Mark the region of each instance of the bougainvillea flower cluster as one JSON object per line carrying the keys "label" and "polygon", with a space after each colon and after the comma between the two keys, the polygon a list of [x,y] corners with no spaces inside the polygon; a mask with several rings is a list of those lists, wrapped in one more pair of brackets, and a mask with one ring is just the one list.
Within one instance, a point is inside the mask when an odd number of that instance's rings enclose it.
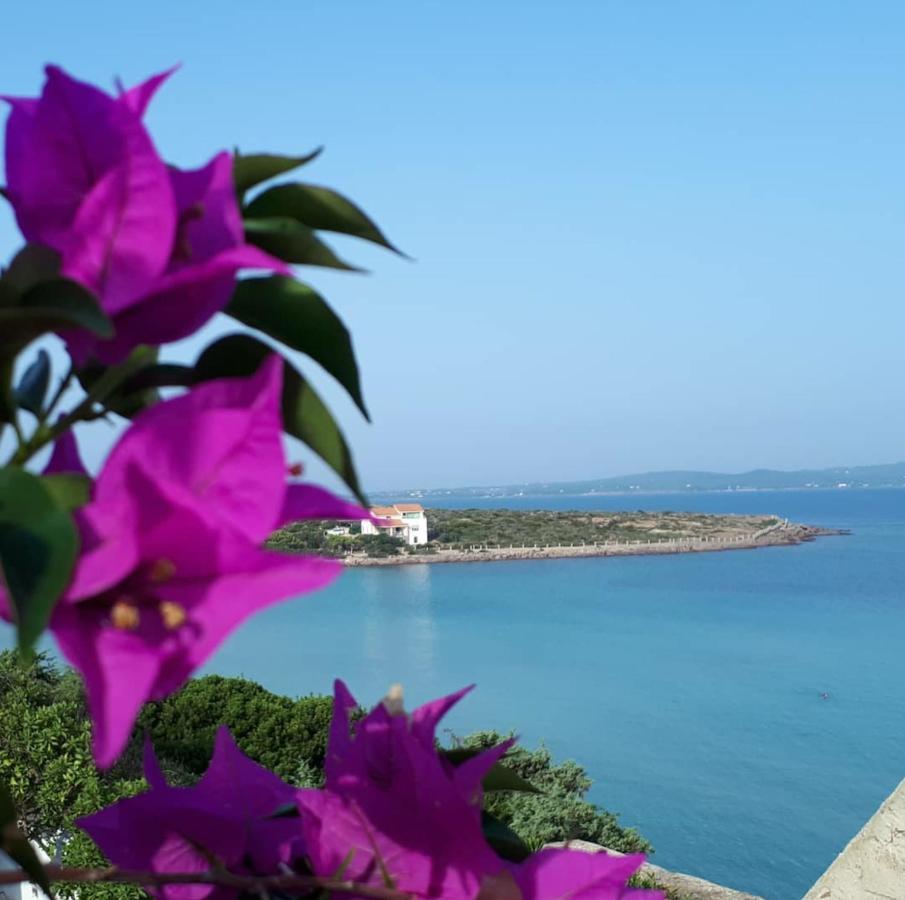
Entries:
{"label": "bougainvillea flower cluster", "polygon": [[61,259],[60,273],[90,289],[114,324],[115,336],[103,341],[81,330],[66,335],[71,354],[81,363],[92,357],[108,363],[120,362],[137,344],[162,344],[191,335],[229,302],[238,270],[252,268],[290,274],[287,264],[246,243],[233,183],[231,156],[221,152],[202,168],[184,171],[164,163],[142,121],[146,108],[169,73],[156,76],[115,98],[53,66],[47,67],[44,88],[39,98],[5,98],[12,108],[6,131],[6,190],[25,240],[57,250]]}
{"label": "bougainvillea flower cluster", "polygon": [[[644,861],[641,854],[623,856],[559,848],[544,849],[515,864],[498,857],[481,831],[481,780],[512,745],[509,740],[454,767],[439,751],[435,742],[437,721],[468,691],[461,691],[405,714],[398,701],[384,701],[358,722],[352,722],[357,703],[342,682],[336,682],[324,788],[296,791],[240,754],[225,728],[220,730],[210,768],[195,788],[169,788],[160,774],[150,749],[146,749],[146,776],[151,790],[120,802],[79,822],[117,866],[156,872],[203,871],[212,855],[235,874],[270,875],[294,871],[376,888],[390,887],[414,898],[533,900],[576,898],[587,900],[663,900],[660,891],[626,888],[626,882]],[[201,900],[215,889],[209,885],[170,887],[162,891],[167,900]],[[294,799],[299,817],[285,818],[285,806]]]}
{"label": "bougainvillea flower cluster", "polygon": [[[271,873],[301,857],[304,853],[297,820],[272,815],[292,802],[295,789],[241,753],[226,727],[221,727],[216,734],[213,756],[205,774],[195,786],[179,787],[167,785],[149,741],[145,746],[144,771],[149,790],[137,796],[125,799],[79,821],[80,825],[103,850],[113,864],[128,869],[168,873],[206,872],[213,857],[235,874]],[[199,900],[211,896],[233,896],[235,892],[202,884],[164,886],[159,893],[169,900]]]}
{"label": "bougainvillea flower cluster", "polygon": [[[99,766],[110,766],[122,751],[142,704],[177,690],[245,618],[271,604],[321,588],[337,577],[342,567],[335,561],[261,549],[262,542],[280,525],[307,518],[367,518],[368,512],[315,486],[287,483],[288,468],[282,445],[280,408],[283,362],[274,355],[252,377],[214,380],[140,413],[110,454],[95,483],[91,502],[78,512],[83,547],[71,585],[55,609],[50,626],[65,657],[83,675],[94,732],[94,753]],[[72,469],[79,465],[72,435],[60,444],[52,459],[54,468]]]}

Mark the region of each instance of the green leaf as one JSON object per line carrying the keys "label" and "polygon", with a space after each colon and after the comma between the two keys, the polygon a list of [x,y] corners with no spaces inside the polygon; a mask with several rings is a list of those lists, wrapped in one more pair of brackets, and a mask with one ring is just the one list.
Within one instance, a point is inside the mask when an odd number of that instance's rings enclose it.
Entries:
{"label": "green leaf", "polygon": [[56,502],[51,492],[40,478],[21,469],[8,468],[0,470],[0,559],[17,624],[19,648],[28,654],[48,623],[54,604],[68,583],[78,550],[78,538],[75,526],[68,512]]}
{"label": "green leaf", "polygon": [[348,330],[322,297],[309,286],[289,278],[276,276],[240,281],[226,312],[241,322],[265,333],[293,349],[307,354],[335,378],[348,392],[365,417],[369,418],[362,394],[359,371]]}
{"label": "green leaf", "polygon": [[4,852],[23,870],[30,876],[31,881],[39,886],[46,894],[51,895],[51,890],[47,876],[34,850],[19,828],[15,808],[9,789],[4,782],[0,780],[0,849]]}
{"label": "green leaf", "polygon": [[141,370],[124,382],[124,391],[126,395],[136,391],[172,386],[189,386],[193,383],[194,375],[192,367],[179,364],[165,363],[156,363]]}
{"label": "green leaf", "polygon": [[245,214],[250,218],[290,217],[313,229],[330,231],[356,237],[373,242],[403,256],[385,236],[376,224],[356,205],[338,193],[328,188],[298,183],[273,186],[259,195],[248,205]]}
{"label": "green leaf", "polygon": [[161,398],[158,388],[170,386],[191,386],[194,382],[194,373],[191,367],[177,364],[155,363],[146,367],[124,381],[120,389],[106,403],[107,408],[124,418],[132,418],[144,409],[157,403]]}
{"label": "green leaf", "polygon": [[[126,377],[110,392],[103,392],[103,403],[106,409],[125,418],[132,418],[143,409],[156,403],[160,398],[158,388],[167,387],[189,387],[196,382],[194,370],[191,366],[176,364],[154,362],[152,357],[152,361]],[[97,391],[100,379],[108,376],[109,369],[100,365],[94,365],[83,368],[78,374],[79,381],[87,391]]]}
{"label": "green leaf", "polygon": [[317,237],[312,229],[289,217],[275,217],[264,219],[244,219],[246,241],[289,263],[319,266],[357,272],[365,271],[347,263],[337,256],[332,249]]}
{"label": "green leaf", "polygon": [[28,367],[22,377],[15,391],[16,400],[19,406],[38,417],[42,412],[51,372],[49,353],[41,347],[36,358]]}
{"label": "green leaf", "polygon": [[18,294],[22,294],[41,282],[53,280],[59,278],[60,257],[57,252],[46,246],[34,244],[28,244],[17,253],[6,270],[3,274],[3,281],[11,286]]}
{"label": "green leaf", "polygon": [[59,507],[71,511],[86,505],[90,498],[92,481],[89,476],[76,473],[53,473],[42,477],[43,482]]}
{"label": "green leaf", "polygon": [[[504,791],[513,791],[531,793],[543,793],[521,776],[501,762],[496,762],[485,776],[482,782],[482,786],[485,792]],[[453,766],[458,766],[480,754],[483,750],[467,748],[453,748],[440,751]]]}
{"label": "green leaf", "polygon": [[41,316],[46,317],[48,327],[82,327],[103,338],[113,337],[114,331],[112,323],[102,310],[94,296],[84,288],[74,282],[63,279],[48,282],[41,282],[26,292],[21,301],[20,308],[29,315],[35,317]]}
{"label": "green leaf", "polygon": [[141,344],[133,350],[126,360],[114,366],[105,366],[97,364],[85,366],[77,372],[79,382],[92,399],[109,411],[125,417],[130,418],[147,406],[152,405],[159,399],[159,395],[149,386],[138,386],[128,387],[138,373],[154,368],[159,354],[159,348]]}
{"label": "green leaf", "polygon": [[[338,426],[329,411],[315,391],[289,363],[284,361],[284,376],[282,408],[284,430],[304,443],[322,458],[343,480],[364,506],[368,501],[361,489],[349,448]],[[275,352],[273,348],[250,335],[234,334],[223,338],[206,348],[195,364],[196,379],[200,381],[229,376],[247,376],[257,371],[264,358]]]}
{"label": "green leaf", "polygon": [[321,153],[323,148],[319,147],[309,154],[295,157],[267,154],[251,154],[247,155],[236,153],[233,160],[233,175],[237,192],[241,198],[247,190],[259,184],[311,162]]}
{"label": "green leaf", "polygon": [[101,337],[109,337],[113,335],[112,323],[101,310],[93,296],[78,284],[62,279],[38,283],[23,294],[14,305],[0,305],[0,342],[7,354],[16,352],[42,334],[79,328],[84,328]]}
{"label": "green leaf", "polygon": [[513,770],[498,762],[489,770],[482,783],[485,791],[489,792],[500,791],[512,791],[532,793],[542,793],[540,791]]}
{"label": "green leaf", "polygon": [[484,837],[497,854],[504,859],[519,863],[531,855],[531,851],[518,835],[506,824],[489,813],[482,811],[481,818]]}

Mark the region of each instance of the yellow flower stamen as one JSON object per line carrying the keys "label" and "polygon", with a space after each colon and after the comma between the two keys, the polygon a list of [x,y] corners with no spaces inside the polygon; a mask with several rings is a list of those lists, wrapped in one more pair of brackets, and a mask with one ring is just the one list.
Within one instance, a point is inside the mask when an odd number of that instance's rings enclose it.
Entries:
{"label": "yellow flower stamen", "polygon": [[185,608],[177,603],[169,601],[162,601],[159,605],[159,609],[164,626],[170,630],[175,630],[185,623],[187,616]]}
{"label": "yellow flower stamen", "polygon": [[116,629],[127,631],[135,630],[140,625],[140,614],[136,605],[127,597],[123,597],[115,602],[110,613],[111,622]]}

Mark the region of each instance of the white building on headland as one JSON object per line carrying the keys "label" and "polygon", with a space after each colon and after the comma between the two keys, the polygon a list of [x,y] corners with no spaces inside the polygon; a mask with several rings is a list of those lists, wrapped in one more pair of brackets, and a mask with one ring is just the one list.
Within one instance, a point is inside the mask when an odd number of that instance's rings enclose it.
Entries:
{"label": "white building on headland", "polygon": [[372,507],[370,511],[375,521],[363,520],[361,526],[361,534],[366,535],[386,534],[403,539],[407,545],[427,544],[428,538],[427,520],[424,509],[420,504],[408,503],[399,503],[391,506]]}

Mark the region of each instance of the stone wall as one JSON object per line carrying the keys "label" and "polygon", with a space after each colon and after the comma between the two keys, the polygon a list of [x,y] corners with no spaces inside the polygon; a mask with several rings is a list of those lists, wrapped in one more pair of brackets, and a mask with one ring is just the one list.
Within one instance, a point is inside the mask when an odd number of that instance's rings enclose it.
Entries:
{"label": "stone wall", "polygon": [[863,897],[872,900],[905,900],[905,780],[903,780],[872,817],[849,843],[828,869],[806,895],[804,900],[858,900]]}
{"label": "stone wall", "polygon": [[[646,862],[640,871],[653,877],[659,886],[672,889],[681,896],[683,900],[762,900],[764,899],[748,893],[741,892],[686,874],[672,872]],[[560,842],[547,845],[553,847],[566,846],[588,852],[606,852],[612,855],[624,855],[587,841],[574,840],[565,844]]]}

